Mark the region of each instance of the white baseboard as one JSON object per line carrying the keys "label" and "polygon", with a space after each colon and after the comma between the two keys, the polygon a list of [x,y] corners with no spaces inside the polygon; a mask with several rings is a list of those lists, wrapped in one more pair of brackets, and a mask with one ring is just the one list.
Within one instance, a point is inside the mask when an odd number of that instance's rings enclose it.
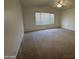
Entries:
{"label": "white baseboard", "polygon": [[4,56],[4,59],[16,59],[16,56]]}

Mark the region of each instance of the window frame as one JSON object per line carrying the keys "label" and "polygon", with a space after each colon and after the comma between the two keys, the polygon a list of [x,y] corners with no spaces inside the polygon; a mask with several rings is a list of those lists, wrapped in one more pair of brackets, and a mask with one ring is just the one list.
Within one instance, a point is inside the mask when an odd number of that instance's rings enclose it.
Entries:
{"label": "window frame", "polygon": [[[46,12],[35,12],[35,25],[40,26],[51,25],[53,25],[55,22],[55,14],[54,13]],[[54,19],[52,23],[48,24],[37,24],[36,19],[36,13],[41,13],[39,14],[45,13],[49,13],[49,15],[53,14],[54,15]],[[41,15],[40,18],[41,20]],[[50,21],[51,21],[51,20],[50,19]]]}

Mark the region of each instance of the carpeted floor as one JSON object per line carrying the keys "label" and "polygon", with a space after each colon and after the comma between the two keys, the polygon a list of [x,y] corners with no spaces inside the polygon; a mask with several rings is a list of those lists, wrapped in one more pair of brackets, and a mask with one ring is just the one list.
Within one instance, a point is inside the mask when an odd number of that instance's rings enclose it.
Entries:
{"label": "carpeted floor", "polygon": [[64,29],[50,29],[46,30],[43,30],[34,32],[26,33],[25,32],[24,39],[23,40],[17,56],[17,59],[75,59],[75,32],[73,31],[68,30]]}

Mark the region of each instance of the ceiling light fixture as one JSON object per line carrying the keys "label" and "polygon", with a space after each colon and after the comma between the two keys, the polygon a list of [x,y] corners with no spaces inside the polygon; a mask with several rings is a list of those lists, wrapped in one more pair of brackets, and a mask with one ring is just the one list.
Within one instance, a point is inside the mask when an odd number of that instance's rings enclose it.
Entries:
{"label": "ceiling light fixture", "polygon": [[58,9],[59,8],[63,6],[60,4],[57,5]]}
{"label": "ceiling light fixture", "polygon": [[57,6],[58,8],[62,7],[62,1],[58,1],[57,4]]}

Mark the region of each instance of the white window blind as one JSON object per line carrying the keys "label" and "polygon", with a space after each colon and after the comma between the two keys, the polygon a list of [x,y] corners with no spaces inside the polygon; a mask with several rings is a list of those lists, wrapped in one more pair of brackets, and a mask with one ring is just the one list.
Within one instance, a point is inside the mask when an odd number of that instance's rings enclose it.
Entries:
{"label": "white window blind", "polygon": [[47,25],[54,24],[54,14],[46,13],[35,13],[36,23],[36,25]]}

